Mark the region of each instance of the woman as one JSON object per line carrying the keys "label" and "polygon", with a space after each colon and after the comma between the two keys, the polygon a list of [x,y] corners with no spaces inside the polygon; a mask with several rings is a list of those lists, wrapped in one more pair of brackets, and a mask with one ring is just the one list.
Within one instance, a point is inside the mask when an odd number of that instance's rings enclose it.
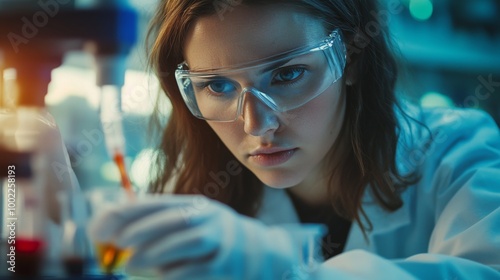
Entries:
{"label": "woman", "polygon": [[[174,109],[164,132],[158,164],[161,171],[152,189],[156,193],[170,192],[189,195],[150,198],[133,206],[104,214],[91,225],[91,236],[103,240],[114,238],[118,245],[136,247],[130,266],[157,266],[165,279],[291,279],[320,278],[469,279],[500,278],[500,243],[498,236],[500,213],[500,135],[491,118],[477,111],[428,111],[397,103],[394,90],[397,73],[395,62],[389,50],[386,27],[388,10],[378,10],[375,1],[350,0],[344,1],[295,0],[291,1],[212,1],[162,0],[153,23],[150,61]],[[295,251],[300,246],[292,234],[274,225],[295,222],[324,224],[329,228],[320,247],[326,262],[314,269],[303,268]]]}

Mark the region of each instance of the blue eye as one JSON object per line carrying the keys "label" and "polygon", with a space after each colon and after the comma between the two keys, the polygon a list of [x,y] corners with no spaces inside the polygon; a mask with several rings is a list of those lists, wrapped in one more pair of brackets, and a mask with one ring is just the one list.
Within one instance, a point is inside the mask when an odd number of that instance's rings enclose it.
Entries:
{"label": "blue eye", "polygon": [[213,81],[209,83],[208,82],[207,88],[211,91],[215,93],[221,94],[225,94],[233,92],[236,90],[236,87],[231,83],[227,81],[220,80],[218,81]]}
{"label": "blue eye", "polygon": [[280,71],[275,75],[274,80],[279,83],[287,83],[292,82],[296,80],[302,76],[306,69],[297,67],[290,68],[292,67],[288,67],[286,68],[280,69]]}

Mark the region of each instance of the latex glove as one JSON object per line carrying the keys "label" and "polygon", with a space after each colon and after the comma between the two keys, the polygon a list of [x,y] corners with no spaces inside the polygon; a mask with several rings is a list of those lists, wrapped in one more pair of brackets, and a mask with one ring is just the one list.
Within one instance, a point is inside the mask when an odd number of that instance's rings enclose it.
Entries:
{"label": "latex glove", "polygon": [[320,237],[325,233],[325,228],[318,225],[312,225],[300,227],[269,227],[256,220],[240,215],[227,206],[201,196],[181,195],[166,195],[144,198],[134,204],[111,209],[94,217],[89,224],[89,237],[95,241],[107,242],[111,241],[120,247],[134,247],[134,252],[127,266],[140,268],[157,267],[164,279],[306,279],[315,272],[316,267],[307,265],[315,265],[309,262],[319,251],[312,251],[310,235]]}

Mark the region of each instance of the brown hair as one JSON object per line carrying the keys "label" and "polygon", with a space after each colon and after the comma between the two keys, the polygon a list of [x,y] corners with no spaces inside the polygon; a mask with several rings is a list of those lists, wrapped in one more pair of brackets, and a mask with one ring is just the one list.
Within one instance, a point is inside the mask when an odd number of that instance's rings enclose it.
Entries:
{"label": "brown hair", "polygon": [[[361,216],[365,214],[360,203],[366,187],[370,187],[381,206],[388,210],[398,209],[402,204],[399,194],[402,188],[414,182],[416,177],[411,176],[405,177],[398,173],[395,162],[399,128],[395,110],[398,106],[394,90],[397,77],[396,62],[389,50],[389,42],[386,27],[377,15],[378,9],[375,0],[347,0],[343,1],[305,0],[243,1],[222,1],[227,5],[234,2],[240,5],[263,5],[279,3],[294,5],[322,20],[327,31],[337,27],[343,31],[349,54],[346,71],[353,71],[358,81],[346,86],[346,107],[345,120],[334,148],[339,148],[342,141],[348,149],[337,149],[341,154],[341,161],[337,166],[331,165],[329,192],[333,209],[336,213],[350,220],[357,221],[364,230],[368,226],[361,223]],[[214,172],[226,169],[227,164],[236,160],[205,121],[197,119],[190,113],[181,97],[173,74],[177,65],[183,61],[182,47],[186,33],[192,23],[200,16],[218,13],[214,0],[162,0],[159,6],[148,36],[152,43],[149,55],[150,64],[160,79],[162,88],[172,103],[172,112],[164,131],[157,160],[159,171],[151,187],[151,192],[164,192],[165,185],[175,176],[174,193],[190,194],[197,193],[206,195],[229,205],[239,212],[251,216],[256,214],[262,194],[263,186],[249,170],[242,166],[238,174],[232,174],[227,185],[211,191],[207,186],[213,186]],[[331,183],[336,175],[340,180],[338,185]]]}

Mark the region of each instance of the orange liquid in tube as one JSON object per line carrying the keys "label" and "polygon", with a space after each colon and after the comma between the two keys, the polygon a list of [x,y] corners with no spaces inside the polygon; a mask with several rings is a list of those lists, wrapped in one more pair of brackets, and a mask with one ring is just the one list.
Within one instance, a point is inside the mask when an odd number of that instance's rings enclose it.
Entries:
{"label": "orange liquid in tube", "polygon": [[120,173],[122,186],[127,192],[131,197],[134,197],[134,193],[132,187],[132,185],[130,181],[126,170],[124,158],[122,154],[118,153],[114,155],[114,161],[118,167]]}
{"label": "orange liquid in tube", "polygon": [[[96,243],[96,251],[99,264],[102,271],[107,274],[113,274],[117,268],[121,267],[128,259],[132,253],[132,249],[128,248],[120,248],[111,243]],[[122,187],[125,189],[130,198],[134,198],[135,196],[133,189],[126,170],[124,158],[123,154],[119,153],[116,153],[113,158],[113,159],[119,170],[120,174]]]}
{"label": "orange liquid in tube", "polygon": [[113,274],[117,268],[121,267],[124,263],[128,260],[132,253],[132,249],[128,248],[123,249],[116,246],[110,243],[98,243],[96,246],[96,251],[99,264],[102,271],[107,274]]}

